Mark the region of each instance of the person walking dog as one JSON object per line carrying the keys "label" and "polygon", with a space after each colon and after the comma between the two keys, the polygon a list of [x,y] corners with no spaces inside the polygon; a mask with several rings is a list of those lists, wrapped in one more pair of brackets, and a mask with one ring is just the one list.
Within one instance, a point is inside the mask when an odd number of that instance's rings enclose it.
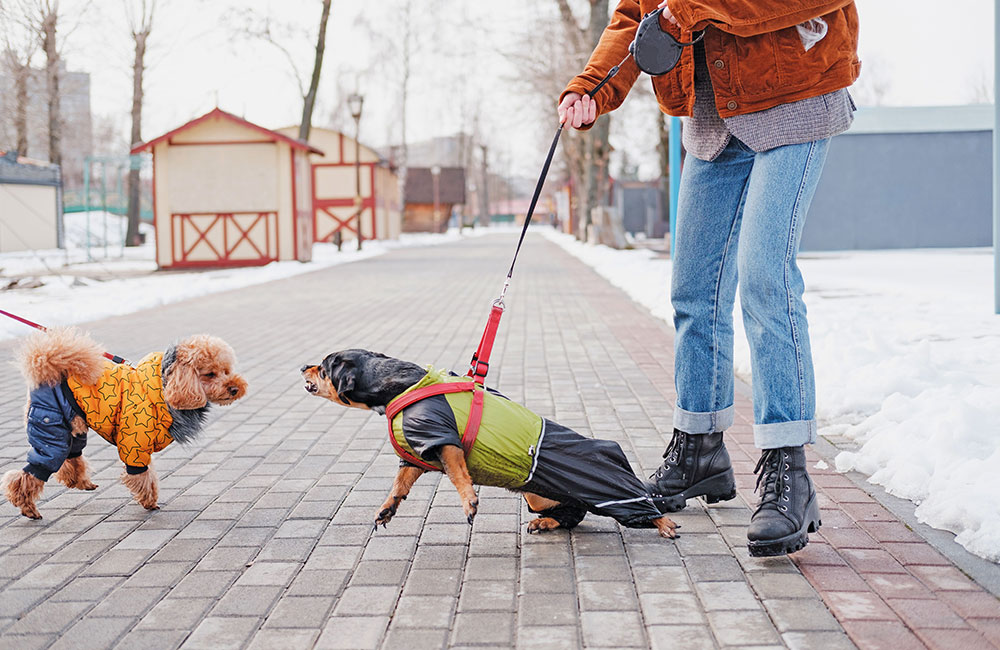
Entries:
{"label": "person walking dog", "polygon": [[671,294],[674,312],[676,402],[672,438],[648,486],[661,510],[671,512],[683,508],[687,499],[700,495],[710,502],[735,498],[735,481],[722,434],[734,421],[733,332],[732,313],[737,287],[751,353],[755,445],[762,450],[755,471],[761,499],[748,527],[748,547],[753,556],[783,555],[803,548],[820,523],[816,493],[806,467],[804,445],[816,440],[814,377],[801,275],[796,260],[803,224],[824,164],[831,137],[849,128],[855,107],[846,88],[858,78],[858,14],[853,0],[621,0],[582,74],[572,79],[560,98],[558,114],[563,123],[582,130],[621,104],[640,73],[632,59],[592,99],[585,94],[626,54],[643,14],[662,8],[661,27],[682,42],[690,42],[704,29],[704,39],[684,50],[675,69],[651,80],[661,111],[686,118],[682,140],[687,152],[678,199]]}

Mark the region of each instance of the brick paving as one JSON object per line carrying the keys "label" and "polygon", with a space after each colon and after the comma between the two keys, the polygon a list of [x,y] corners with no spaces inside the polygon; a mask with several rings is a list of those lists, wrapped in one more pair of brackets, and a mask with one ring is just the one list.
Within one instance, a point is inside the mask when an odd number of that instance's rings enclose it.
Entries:
{"label": "brick paving", "polygon": [[[470,529],[451,484],[437,476],[423,476],[388,528],[371,535],[371,518],[388,491],[397,465],[379,416],[336,406],[305,394],[296,368],[340,347],[367,347],[413,361],[464,369],[514,244],[510,235],[494,235],[435,247],[402,249],[365,261],[86,325],[116,352],[135,358],[189,332],[212,331],[233,343],[252,388],[246,400],[216,412],[203,438],[189,447],[174,445],[154,458],[161,480],[161,511],[147,514],[116,480],[121,468],[114,449],[92,434],[87,454],[96,471],[96,492],[69,491],[52,481],[46,490],[41,523],[22,519],[6,502],[0,508],[0,647],[107,648],[653,648],[779,647],[798,648],[1000,648],[1000,604],[850,479],[829,470],[811,469],[821,495],[824,527],[794,558],[750,559],[744,542],[754,477],[750,402],[741,392],[729,441],[741,498],[711,507],[695,501],[674,517],[684,528],[676,543],[593,516],[571,532],[527,536],[524,525],[532,517],[515,494],[482,487],[480,514]],[[498,342],[490,382],[514,399],[580,432],[619,441],[638,471],[652,472],[669,437],[673,398],[671,330],[556,246],[532,235],[523,252]],[[24,384],[10,362],[0,366],[0,472],[21,466],[27,448],[21,418]],[[0,343],[0,356],[9,361],[16,342]]]}

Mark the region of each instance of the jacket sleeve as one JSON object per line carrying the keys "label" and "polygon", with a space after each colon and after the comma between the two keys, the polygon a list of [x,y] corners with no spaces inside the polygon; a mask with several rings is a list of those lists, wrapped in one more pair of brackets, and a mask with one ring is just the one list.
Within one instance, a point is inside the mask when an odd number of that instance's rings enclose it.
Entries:
{"label": "jacket sleeve", "polygon": [[854,4],[854,0],[669,0],[668,6],[681,28],[687,31],[697,31],[712,26],[736,36],[747,37],[785,29]]}
{"label": "jacket sleeve", "polygon": [[[574,92],[583,95],[595,87],[614,66],[622,62],[628,53],[628,48],[634,38],[641,16],[638,0],[620,0],[609,25],[605,29],[583,72],[572,80],[560,96],[560,103],[567,93]],[[597,94],[594,98],[597,103],[598,116],[607,113],[621,105],[639,75],[639,70],[630,56],[621,67],[619,71]],[[582,131],[591,128],[594,123],[582,126]]]}

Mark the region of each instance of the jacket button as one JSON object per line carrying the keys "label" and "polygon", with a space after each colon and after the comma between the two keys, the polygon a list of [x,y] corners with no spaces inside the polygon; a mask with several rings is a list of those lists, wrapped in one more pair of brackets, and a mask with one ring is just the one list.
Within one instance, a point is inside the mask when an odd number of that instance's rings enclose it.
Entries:
{"label": "jacket button", "polygon": [[737,102],[733,101],[729,101],[727,104],[727,108],[730,110],[735,110],[738,106]]}
{"label": "jacket button", "polygon": [[714,65],[717,69],[721,69],[725,67],[725,62],[720,59],[714,61]]}
{"label": "jacket button", "polygon": [[50,418],[48,416],[44,416],[46,417],[43,417],[43,422],[48,423],[50,422]]}

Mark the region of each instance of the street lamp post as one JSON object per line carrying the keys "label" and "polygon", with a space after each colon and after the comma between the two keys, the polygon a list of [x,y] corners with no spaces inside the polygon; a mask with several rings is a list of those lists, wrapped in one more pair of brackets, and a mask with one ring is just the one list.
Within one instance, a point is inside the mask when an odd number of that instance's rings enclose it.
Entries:
{"label": "street lamp post", "polygon": [[439,188],[439,181],[441,170],[440,166],[434,165],[431,170],[433,181],[433,213],[434,227],[436,232],[440,232]]}
{"label": "street lamp post", "polygon": [[355,161],[356,183],[355,205],[357,232],[357,248],[360,252],[362,248],[362,230],[361,225],[362,205],[360,163],[359,128],[363,104],[363,96],[357,93],[353,93],[347,97],[348,106],[352,117],[355,123]]}

